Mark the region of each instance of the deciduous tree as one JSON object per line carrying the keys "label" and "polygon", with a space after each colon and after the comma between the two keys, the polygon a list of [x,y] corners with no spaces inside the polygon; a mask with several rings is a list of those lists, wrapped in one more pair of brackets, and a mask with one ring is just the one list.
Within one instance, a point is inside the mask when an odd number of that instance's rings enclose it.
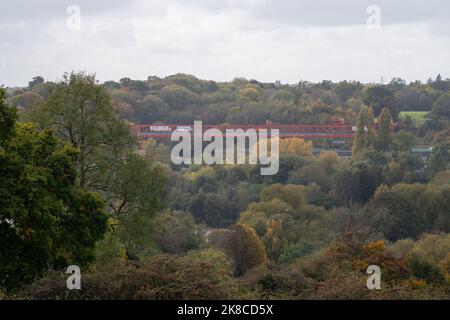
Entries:
{"label": "deciduous tree", "polygon": [[102,199],[96,194],[77,187],[74,158],[78,152],[55,137],[51,130],[38,130],[35,125],[28,123],[14,124],[15,113],[4,104],[4,91],[0,90],[0,184],[0,238],[4,242],[0,248],[0,287],[11,290],[40,276],[49,268],[64,268],[71,264],[83,266],[91,262],[94,257],[94,249],[96,241],[101,239],[106,229],[106,221],[107,217]]}
{"label": "deciduous tree", "polygon": [[224,247],[225,252],[232,258],[234,265],[234,272],[236,276],[240,276],[244,274],[249,270],[257,266],[266,262],[266,255],[265,248],[253,229],[246,225],[236,224],[226,236]]}

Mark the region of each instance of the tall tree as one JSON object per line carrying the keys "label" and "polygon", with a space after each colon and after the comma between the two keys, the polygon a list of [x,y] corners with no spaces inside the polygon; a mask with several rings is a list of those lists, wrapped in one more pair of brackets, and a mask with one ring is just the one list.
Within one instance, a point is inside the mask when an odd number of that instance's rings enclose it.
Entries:
{"label": "tall tree", "polygon": [[375,121],[373,110],[370,106],[368,109],[367,127],[366,142],[366,146],[369,150],[370,149],[374,148],[376,140],[376,132],[374,127]]}
{"label": "tall tree", "polygon": [[0,86],[0,143],[8,139],[9,139],[14,130],[14,124],[18,117],[16,110],[8,107],[5,102],[5,90]]}
{"label": "tall tree", "polygon": [[388,86],[380,85],[373,85],[375,86],[370,86],[365,89],[362,98],[364,103],[368,106],[372,107],[374,112],[374,116],[377,117],[380,115],[382,108],[389,108],[393,115],[396,120],[399,113],[398,109],[394,106],[394,97],[393,93]]}
{"label": "tall tree", "polygon": [[408,192],[402,192],[402,188],[408,188],[408,185],[398,185],[394,190],[386,186],[382,186],[378,188],[374,196],[366,208],[367,210],[369,225],[377,231],[383,232],[385,237],[392,241],[408,238],[414,238],[426,231],[426,219],[415,206],[416,198],[408,196]]}
{"label": "tall tree", "polygon": [[161,197],[164,191],[163,184],[162,169],[153,165],[152,161],[147,161],[135,153],[133,148],[136,144],[129,127],[125,122],[119,119],[117,111],[113,105],[106,89],[98,84],[94,76],[83,73],[64,74],[63,80],[55,87],[47,102],[38,108],[37,119],[42,126],[54,129],[62,138],[79,151],[76,156],[76,160],[78,172],[78,184],[81,188],[99,192],[108,204],[108,209],[113,219],[112,224],[121,226],[118,230],[122,235],[122,241],[129,245],[130,254],[134,256],[136,241],[129,240],[132,234],[149,234],[149,220],[161,206]]}
{"label": "tall tree", "polygon": [[362,106],[361,109],[358,114],[356,124],[356,131],[353,142],[353,149],[352,153],[354,157],[355,156],[362,152],[362,151],[366,149],[367,143],[367,134],[366,129],[367,131],[368,117],[368,109],[366,106]]}
{"label": "tall tree", "polygon": [[433,105],[432,108],[433,115],[437,117],[441,117],[445,119],[450,119],[450,93],[445,93],[440,96]]}
{"label": "tall tree", "polygon": [[391,143],[392,128],[391,127],[392,122],[392,118],[388,109],[384,108],[381,113],[380,115],[379,122],[379,128],[377,142],[377,146],[378,150],[382,151],[386,151],[388,150]]}
{"label": "tall tree", "polygon": [[111,171],[107,180],[108,191],[101,193],[105,196],[112,218],[111,225],[115,231],[118,230],[122,241],[125,245],[129,257],[133,258],[144,257],[153,251],[153,241],[154,219],[156,212],[163,208],[164,185],[165,179],[162,169],[149,160],[145,159],[139,155],[134,153],[128,153],[124,159],[118,163],[115,169]]}
{"label": "tall tree", "polygon": [[117,113],[112,104],[109,97],[104,88],[97,84],[95,76],[82,73],[64,74],[63,79],[53,91],[47,102],[39,108],[36,120],[45,127],[51,127],[66,141],[79,150],[77,161],[79,173],[79,187],[89,187],[100,189],[105,187],[99,179],[98,173],[106,168],[111,168],[120,159],[116,158],[132,143],[130,131],[124,122],[119,120]]}
{"label": "tall tree", "polygon": [[31,89],[35,86],[45,82],[44,78],[41,76],[35,76],[37,77],[33,77],[33,78],[28,84],[28,88]]}
{"label": "tall tree", "polygon": [[448,146],[444,145],[440,146],[435,146],[433,149],[431,156],[429,160],[429,171],[431,176],[435,175],[439,172],[444,170],[449,167],[450,155]]}
{"label": "tall tree", "polygon": [[235,270],[235,275],[240,276],[244,274],[249,270],[261,264],[266,262],[266,253],[263,244],[253,229],[246,225],[237,224],[228,233],[224,240],[224,251],[233,259]]}
{"label": "tall tree", "polygon": [[283,227],[283,221],[280,219],[270,219],[266,225],[266,233],[264,237],[264,242],[266,246],[268,255],[271,260],[276,261],[282,253],[287,244],[287,240],[285,238]]}
{"label": "tall tree", "polygon": [[4,105],[4,90],[0,89],[0,121],[2,130],[0,132],[0,237],[3,243],[0,249],[0,287],[11,290],[40,276],[49,268],[64,268],[71,264],[83,266],[93,260],[95,242],[101,238],[105,232],[107,215],[104,209],[104,202],[95,194],[78,188],[76,184],[76,171],[73,159],[77,151],[65,144],[54,136],[51,130],[38,130],[35,125],[27,123],[14,124],[15,112]]}

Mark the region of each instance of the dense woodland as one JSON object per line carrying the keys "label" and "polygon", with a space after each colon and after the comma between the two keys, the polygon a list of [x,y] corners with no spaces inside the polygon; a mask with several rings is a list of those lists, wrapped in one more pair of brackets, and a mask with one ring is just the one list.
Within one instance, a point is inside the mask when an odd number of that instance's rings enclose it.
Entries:
{"label": "dense woodland", "polygon": [[[450,299],[450,80],[439,76],[424,83],[417,81],[408,84],[397,77],[387,84],[368,84],[352,81],[289,84],[260,82],[238,78],[226,83],[202,80],[190,75],[181,74],[160,78],[153,76],[144,81],[124,79],[99,83],[93,74],[69,73],[53,83],[37,75],[25,88],[2,88],[0,92],[0,238],[4,244],[0,250],[0,299],[367,299]],[[336,118],[358,127],[353,141],[345,141],[344,146],[352,149],[352,158],[341,158],[335,153],[336,141],[330,139],[307,141],[298,138],[282,139],[280,147],[280,170],[275,176],[261,176],[258,165],[175,166],[170,161],[171,142],[164,140],[149,140],[140,146],[130,131],[131,123],[187,123],[200,120],[207,124],[264,124],[268,119],[275,124],[331,124]],[[74,264],[82,268],[82,290],[67,291],[65,268]],[[382,270],[382,290],[368,290],[366,267],[377,264]],[[432,152],[428,160],[410,152],[413,146],[432,146]],[[314,146],[324,149],[317,157],[311,153]],[[427,112],[424,119],[414,118],[414,112]]]}

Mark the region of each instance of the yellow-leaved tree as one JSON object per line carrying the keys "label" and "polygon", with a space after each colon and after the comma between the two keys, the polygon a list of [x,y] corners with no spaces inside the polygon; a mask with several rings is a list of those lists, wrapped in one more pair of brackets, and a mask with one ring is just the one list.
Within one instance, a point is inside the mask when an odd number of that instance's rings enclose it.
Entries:
{"label": "yellow-leaved tree", "polygon": [[293,154],[306,157],[312,157],[312,149],[313,145],[312,141],[305,141],[304,139],[300,138],[285,138],[280,140],[280,153],[289,154]]}

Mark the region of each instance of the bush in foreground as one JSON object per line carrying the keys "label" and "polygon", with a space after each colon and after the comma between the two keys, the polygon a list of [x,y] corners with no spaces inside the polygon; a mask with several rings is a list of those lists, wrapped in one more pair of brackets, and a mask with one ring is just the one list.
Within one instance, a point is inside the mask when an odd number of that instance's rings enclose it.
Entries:
{"label": "bush in foreground", "polygon": [[144,262],[135,264],[129,263],[111,272],[102,272],[82,273],[81,290],[67,290],[66,285],[67,274],[59,272],[52,272],[44,278],[19,292],[12,299],[48,299],[52,300],[63,299],[73,300],[84,299],[102,300],[129,299],[222,299],[236,298],[239,294],[237,285],[233,277],[232,265],[224,253],[214,250],[192,252],[184,256],[178,256],[158,255],[150,258]]}

